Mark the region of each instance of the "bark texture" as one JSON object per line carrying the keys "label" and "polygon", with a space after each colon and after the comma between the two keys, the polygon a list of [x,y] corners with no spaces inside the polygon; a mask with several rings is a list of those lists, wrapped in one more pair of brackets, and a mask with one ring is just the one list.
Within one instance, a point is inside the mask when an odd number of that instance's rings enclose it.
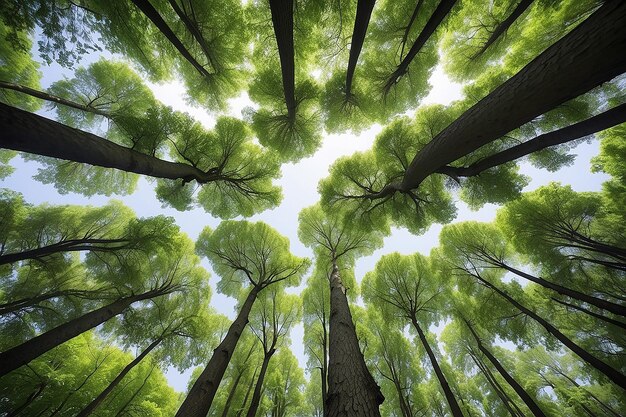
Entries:
{"label": "bark texture", "polygon": [[476,58],[482,54],[493,44],[501,37],[505,35],[506,32],[512,25],[528,8],[533,2],[533,0],[521,0],[510,15],[496,26],[487,40],[472,58]]}
{"label": "bark texture", "polygon": [[501,137],[510,131],[565,102],[578,96],[626,71],[626,54],[622,53],[626,48],[626,1],[608,1],[576,28],[537,57],[514,76],[498,87],[453,122],[417,153],[405,173],[401,186],[404,191],[417,188],[425,178],[440,168]]}
{"label": "bark texture", "polygon": [[338,268],[334,265],[330,280],[330,310],[328,392],[326,408],[327,417],[380,417],[379,406],[384,400],[382,393],[367,367],[360,349],[346,294],[346,290],[340,278]]}
{"label": "bark texture", "polygon": [[248,318],[252,307],[260,290],[258,287],[253,287],[250,291],[235,320],[231,325],[225,337],[215,350],[206,367],[195,382],[181,406],[176,414],[176,417],[206,417],[215,395],[235,349],[238,341],[244,329],[248,322]]}
{"label": "bark texture", "polygon": [[295,82],[294,46],[293,35],[293,0],[269,0],[272,18],[273,27],[277,43],[281,66],[283,88],[289,120],[295,120],[296,111]]}
{"label": "bark texture", "polygon": [[364,43],[365,38],[374,5],[376,0],[358,0],[354,27],[351,42],[348,65],[346,75],[345,94],[348,99],[352,96],[351,89],[355,71],[359,56]]}

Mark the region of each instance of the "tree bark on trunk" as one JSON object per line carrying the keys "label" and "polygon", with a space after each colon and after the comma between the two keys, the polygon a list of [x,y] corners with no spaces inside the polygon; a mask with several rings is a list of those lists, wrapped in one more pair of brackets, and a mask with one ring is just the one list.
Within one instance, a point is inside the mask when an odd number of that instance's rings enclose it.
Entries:
{"label": "tree bark on trunk", "polygon": [[364,43],[365,38],[374,5],[376,0],[358,0],[357,5],[355,21],[351,42],[348,65],[346,73],[345,96],[348,101],[352,95],[352,84],[355,71],[359,56]]}
{"label": "tree bark on trunk", "polygon": [[0,353],[0,376],[3,376],[16,369],[26,364],[59,345],[103,323],[121,313],[134,302],[140,301],[162,295],[160,291],[156,290],[152,290],[144,293],[119,299],[107,305],[69,321],[27,341],[4,352]]}
{"label": "tree bark on trunk", "polygon": [[86,417],[92,414],[96,409],[117,386],[126,375],[137,365],[155,348],[162,342],[163,338],[157,338],[133,360],[127,365],[121,371],[97,397],[77,414],[77,417]]}
{"label": "tree bark on trunk", "polygon": [[243,372],[239,372],[236,377],[232,384],[226,401],[224,407],[223,411],[221,415],[223,417],[228,417],[228,413],[230,409],[231,404],[237,388],[241,379]]}
{"label": "tree bark on trunk", "polygon": [[411,317],[411,323],[412,323],[419,336],[420,340],[426,351],[434,371],[443,391],[450,408],[451,412],[454,417],[464,417],[460,407],[448,383],[428,342],[424,333],[415,316]]}
{"label": "tree bark on trunk", "polygon": [[491,34],[488,39],[483,45],[477,53],[472,56],[472,60],[476,58],[482,54],[499,38],[505,34],[506,32],[512,25],[526,10],[533,2],[533,0],[521,0],[517,5],[513,11],[508,17],[498,24]]}
{"label": "tree bark on trunk", "polygon": [[247,417],[255,417],[260,403],[261,397],[261,392],[264,381],[265,376],[269,365],[269,362],[276,350],[272,348],[265,354],[259,374],[255,387],[251,401],[250,406],[247,413]]}
{"label": "tree bark on trunk", "polygon": [[622,123],[626,121],[626,104],[622,104],[607,111],[580,122],[574,124],[554,131],[543,134],[525,142],[489,156],[467,167],[459,167],[445,166],[438,169],[435,172],[447,175],[454,178],[475,176],[489,169],[505,163],[510,162],[540,150],[553,146],[569,142],[604,130]]}
{"label": "tree bark on trunk", "polygon": [[131,0],[135,6],[141,10],[141,11],[157,28],[179,52],[202,76],[208,76],[210,75],[206,69],[193,57],[174,32],[164,20],[159,13],[148,0]]}
{"label": "tree bark on trunk", "polygon": [[539,406],[517,381],[512,377],[497,359],[483,344],[475,331],[468,321],[463,318],[463,320],[467,326],[475,340],[479,349],[493,365],[507,382],[515,391],[530,410],[535,417],[544,417],[546,416]]}
{"label": "tree bark on trunk", "polygon": [[205,417],[208,412],[223,376],[227,368],[236,346],[239,339],[248,322],[249,314],[259,292],[260,287],[253,287],[250,291],[235,320],[231,325],[225,337],[215,350],[206,367],[195,382],[181,406],[176,414],[176,417]]}
{"label": "tree bark on trunk", "polygon": [[408,70],[409,65],[419,52],[424,45],[433,34],[441,23],[449,13],[457,0],[441,0],[437,7],[418,36],[405,56],[400,63],[388,78],[384,88],[384,93],[386,94],[390,91],[391,87],[397,83],[400,79]]}
{"label": "tree bark on trunk", "polygon": [[618,321],[594,312],[582,307],[560,300],[556,298],[552,297],[552,300],[558,303],[567,307],[570,307],[576,310],[580,311],[593,317],[606,322],[624,329],[626,329],[626,323]]}
{"label": "tree bark on trunk", "polygon": [[346,417],[350,416],[369,417],[380,417],[379,406],[384,400],[382,392],[366,366],[363,355],[360,349],[346,294],[346,290],[340,278],[337,265],[333,263],[333,270],[330,277],[330,302],[328,392],[326,409],[327,413],[326,417]]}
{"label": "tree bark on trunk", "polygon": [[618,52],[626,49],[626,2],[611,1],[605,3],[581,24],[537,57],[514,76],[498,87],[453,122],[417,153],[406,171],[400,188],[405,191],[417,188],[425,178],[440,168],[501,137],[512,130],[565,102],[578,96],[626,71],[626,54]]}
{"label": "tree bark on trunk", "polygon": [[283,89],[289,120],[294,122],[296,114],[295,81],[294,47],[293,34],[293,0],[269,0],[273,26],[274,31],[277,43],[281,67]]}
{"label": "tree bark on trunk", "polygon": [[626,376],[611,366],[599,359],[595,357],[574,342],[545,320],[532,311],[528,309],[515,300],[506,293],[495,286],[478,275],[473,275],[483,284],[497,293],[508,301],[519,310],[536,321],[549,333],[555,337],[583,360],[602,373],[617,385],[626,390]]}
{"label": "tree bark on trunk", "polygon": [[133,173],[146,175],[158,178],[192,180],[196,180],[199,184],[217,180],[217,176],[211,172],[204,172],[190,165],[162,160],[119,145],[90,133],[82,131],[25,111],[0,103],[0,128],[2,132],[0,139],[0,147],[8,149],[98,166],[117,169]]}

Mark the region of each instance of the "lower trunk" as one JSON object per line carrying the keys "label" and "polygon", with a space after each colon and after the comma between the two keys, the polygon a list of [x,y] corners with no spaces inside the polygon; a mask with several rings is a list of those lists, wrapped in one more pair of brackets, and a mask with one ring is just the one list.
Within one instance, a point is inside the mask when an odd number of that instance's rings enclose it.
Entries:
{"label": "lower trunk", "polygon": [[506,33],[506,32],[511,26],[524,12],[533,2],[533,0],[521,0],[510,15],[496,26],[494,30],[491,33],[487,41],[483,45],[477,53],[473,55],[472,59],[473,59],[479,56],[483,53],[502,36]]}
{"label": "lower trunk", "polygon": [[593,317],[606,322],[624,329],[626,329],[626,323],[615,320],[605,316],[601,315],[589,310],[579,306],[569,303],[563,301],[552,297],[552,300],[567,307],[570,307],[574,309],[585,313]]}
{"label": "lower trunk", "polygon": [[114,380],[110,382],[108,386],[90,403],[83,410],[77,414],[77,417],[86,417],[92,414],[96,409],[107,397],[125,376],[137,365],[156,347],[161,343],[162,339],[160,337],[154,341],[121,371]]}
{"label": "lower trunk", "polygon": [[507,371],[495,357],[482,343],[480,339],[468,321],[464,320],[467,326],[475,340],[479,349],[493,365],[507,382],[515,391],[526,405],[536,417],[547,417],[536,403],[524,389]]}
{"label": "lower trunk", "polygon": [[223,411],[221,416],[224,417],[228,417],[231,404],[232,404],[232,400],[235,394],[240,381],[242,376],[243,376],[243,371],[242,371],[237,374],[237,375],[230,388],[228,396],[225,403]]}
{"label": "lower trunk", "polygon": [[271,12],[273,27],[277,43],[280,60],[283,89],[289,120],[295,120],[296,110],[295,85],[295,74],[293,30],[293,0],[269,0]]}
{"label": "lower trunk", "polygon": [[192,180],[202,183],[216,180],[216,176],[209,172],[204,172],[190,165],[162,160],[119,145],[101,137],[79,130],[31,113],[0,103],[0,129],[3,133],[0,137],[0,148],[8,149],[98,166],[108,168],[113,168],[128,172],[145,175],[157,178]]}
{"label": "lower trunk", "polygon": [[259,288],[253,287],[250,291],[237,317],[230,327],[225,337],[215,350],[207,365],[194,384],[176,414],[176,417],[205,417],[208,412],[240,337],[248,321],[249,314],[252,307],[260,290]]}
{"label": "lower trunk", "polygon": [[346,81],[345,90],[346,98],[348,98],[352,95],[351,90],[354,75],[359,56],[364,43],[365,38],[374,5],[376,0],[358,0],[357,5],[355,21],[352,36],[349,56],[349,60],[346,75]]}
{"label": "lower trunk", "polygon": [[459,405],[443,373],[422,329],[417,321],[416,316],[411,319],[413,325],[419,336],[420,340],[426,351],[438,380],[444,392],[444,394],[449,405],[451,412],[454,417],[463,417],[463,414]]}
{"label": "lower trunk", "polygon": [[334,265],[330,280],[330,313],[328,387],[328,392],[326,408],[326,417],[344,417],[348,416],[373,417],[380,417],[379,406],[384,400],[382,393],[367,367],[360,349],[346,294],[346,290],[339,276],[338,267]]}
{"label": "lower trunk", "polygon": [[0,354],[0,376],[5,375],[14,370],[26,364],[59,345],[103,323],[121,313],[132,303],[159,295],[158,292],[150,291],[149,292],[137,295],[127,297],[117,300],[112,303],[83,315],[48,331],[6,351]]}
{"label": "lower trunk", "polygon": [[37,389],[30,394],[23,403],[13,410],[4,417],[13,417],[17,416],[36,399],[40,396],[47,384],[46,383],[42,383],[37,386]]}
{"label": "lower trunk", "polygon": [[542,326],[549,333],[554,336],[583,360],[603,374],[616,384],[626,390],[626,376],[611,366],[599,359],[595,357],[574,342],[545,320],[532,311],[520,304],[506,293],[495,286],[478,275],[473,275],[486,286],[496,292],[508,301],[523,313],[530,317]]}
{"label": "lower trunk", "polygon": [[260,403],[261,397],[261,391],[263,386],[264,380],[269,364],[271,358],[275,352],[275,348],[271,348],[264,356],[263,362],[260,370],[249,408],[247,413],[247,417],[255,417]]}

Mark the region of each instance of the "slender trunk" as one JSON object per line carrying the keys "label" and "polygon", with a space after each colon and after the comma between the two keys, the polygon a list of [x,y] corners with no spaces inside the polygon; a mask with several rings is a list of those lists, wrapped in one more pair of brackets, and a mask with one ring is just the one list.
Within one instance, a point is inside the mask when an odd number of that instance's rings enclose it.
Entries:
{"label": "slender trunk", "polygon": [[333,268],[330,278],[329,364],[328,371],[328,392],[326,409],[327,413],[326,417],[342,417],[347,415],[345,410],[351,410],[351,415],[363,417],[375,416],[380,417],[379,406],[384,401],[384,397],[379,387],[366,366],[363,355],[360,349],[346,294],[346,290],[340,278],[337,265],[333,262]]}
{"label": "slender trunk", "polygon": [[406,46],[406,43],[408,39],[408,36],[419,11],[424,0],[418,0],[416,4],[412,14],[406,27],[405,28],[401,42],[400,59],[401,61],[404,54],[404,50]]}
{"label": "slender trunk", "polygon": [[44,381],[37,386],[37,389],[32,392],[26,399],[23,403],[13,410],[4,417],[14,417],[18,415],[36,399],[39,397],[47,385]]}
{"label": "slender trunk", "polygon": [[104,111],[98,109],[92,106],[74,102],[51,94],[34,89],[18,84],[2,81],[0,81],[0,88],[12,90],[22,93],[57,104],[59,104],[70,107],[87,112],[103,116],[110,119],[111,115]]}
{"label": "slender trunk", "polygon": [[483,284],[497,293],[508,301],[514,306],[522,312],[533,319],[543,327],[549,333],[554,336],[583,360],[606,376],[616,384],[626,390],[626,376],[601,360],[595,357],[574,342],[545,320],[532,311],[520,304],[506,293],[495,286],[478,275],[473,275]]}
{"label": "slender trunk", "polygon": [[131,0],[141,11],[157,28],[179,52],[202,76],[210,76],[206,69],[194,58],[174,32],[164,20],[157,10],[152,5],[149,0]]}
{"label": "slender trunk", "polygon": [[497,40],[506,33],[506,32],[512,25],[528,8],[533,2],[533,0],[521,0],[510,15],[496,26],[494,30],[492,31],[490,36],[477,53],[472,56],[472,60],[476,58],[482,54]]}
{"label": "slender trunk", "polygon": [[558,303],[567,307],[570,307],[574,309],[585,313],[593,317],[624,329],[626,329],[626,323],[618,321],[594,312],[582,307],[560,300],[556,298],[552,297],[552,300]]}
{"label": "slender trunk", "polygon": [[[180,8],[176,0],[168,0],[169,4],[191,34],[201,48],[205,57],[206,57],[207,61],[214,71],[217,71],[216,65],[213,58],[209,47],[201,32],[198,27],[196,22],[189,18],[186,12]],[[193,10],[193,6],[190,2],[192,8]]]}
{"label": "slender trunk", "polygon": [[626,104],[622,104],[607,111],[580,122],[574,124],[539,136],[523,143],[489,156],[467,167],[459,167],[445,166],[438,169],[435,172],[448,175],[454,178],[475,176],[489,169],[502,164],[513,161],[537,151],[553,146],[569,142],[601,131],[622,123],[626,121]]}
{"label": "slender trunk", "polygon": [[289,121],[294,121],[296,114],[295,81],[294,47],[293,34],[293,0],[269,0],[271,12],[273,27],[277,43],[281,66],[282,80],[283,88]]}
{"label": "slender trunk", "polygon": [[537,57],[514,76],[498,87],[453,122],[417,153],[406,171],[400,189],[409,190],[417,188],[425,178],[440,168],[501,137],[512,130],[565,102],[578,96],[626,71],[626,54],[618,52],[626,50],[626,2],[608,1],[582,23]]}
{"label": "slender trunk", "polygon": [[397,378],[395,371],[392,375],[393,383],[397,393],[401,412],[403,417],[412,417],[411,411],[403,394],[400,382]]}
{"label": "slender trunk", "polygon": [[4,352],[0,353],[0,376],[3,376],[16,369],[26,364],[59,345],[103,323],[121,313],[132,303],[162,295],[157,289],[141,294],[127,297],[119,299],[107,305],[83,315],[48,331],[27,341]]}
{"label": "slender trunk", "polygon": [[457,0],[441,0],[433,13],[405,56],[400,63],[388,78],[384,88],[384,93],[387,94],[390,90],[392,86],[396,84],[407,71],[410,64],[417,55],[424,45],[434,33],[441,23],[449,13]]}
{"label": "slender trunk", "polygon": [[259,292],[260,287],[253,287],[250,291],[237,317],[230,327],[225,337],[215,350],[206,367],[195,382],[181,406],[176,414],[176,417],[205,417],[208,412],[221,381],[230,361],[239,339],[248,321],[249,314]]}
{"label": "slender trunk", "polygon": [[512,387],[526,405],[536,417],[544,417],[546,416],[538,405],[524,389],[507,371],[501,363],[495,357],[483,344],[475,331],[468,321],[463,318],[463,320],[467,326],[475,340],[479,349],[494,366],[511,387]]}
{"label": "slender trunk", "polygon": [[252,391],[256,377],[257,369],[255,369],[255,371],[251,379],[247,389],[242,403],[236,415],[236,417],[240,417],[244,410],[248,400],[250,392],[252,392]]}
{"label": "slender trunk", "polygon": [[147,374],[139,388],[134,392],[132,396],[128,399],[116,414],[116,417],[119,417],[124,411],[132,402],[142,390],[150,377],[156,366],[156,365],[151,368],[151,369],[149,373]]}
{"label": "slender trunk", "polygon": [[428,342],[424,333],[415,316],[410,319],[419,336],[420,340],[426,351],[437,378],[444,392],[444,394],[449,405],[451,412],[454,417],[463,417],[463,414],[459,405],[448,383]]}
{"label": "slender trunk", "polygon": [[475,363],[483,374],[485,378],[500,399],[504,406],[512,417],[523,417],[523,415],[516,412],[511,405],[513,402],[509,397],[502,387],[498,382],[495,377],[491,371],[475,354],[470,351],[470,355]]}
{"label": "slender trunk", "polygon": [[263,386],[264,380],[269,364],[269,362],[276,350],[272,347],[264,356],[262,364],[257,381],[255,387],[251,401],[250,406],[247,413],[247,417],[255,417],[260,403],[261,397],[261,391]]}
{"label": "slender trunk", "polygon": [[348,65],[346,75],[346,80],[345,91],[346,99],[349,99],[352,95],[351,89],[354,75],[359,56],[364,43],[365,38],[374,5],[376,0],[358,0],[357,5],[355,21],[351,42]]}
{"label": "slender trunk", "polygon": [[77,417],[86,417],[92,414],[96,409],[107,397],[128,373],[137,365],[156,347],[160,344],[163,339],[161,338],[157,338],[131,362],[122,369],[122,370],[97,397],[77,414]]}
{"label": "slender trunk", "polygon": [[158,178],[179,179],[186,181],[195,180],[201,184],[218,179],[211,171],[204,172],[190,165],[162,160],[119,145],[90,133],[82,131],[25,111],[0,103],[0,129],[3,133],[0,137],[0,147],[8,149],[98,166],[117,169],[129,172],[146,175]]}
{"label": "slender trunk", "polygon": [[323,415],[326,416],[326,408],[328,392],[327,382],[328,380],[328,336],[327,332],[325,311],[324,306],[322,306],[323,310],[322,315],[323,319],[322,326],[323,330],[322,339],[323,344],[322,355],[323,355],[321,373],[322,404]]}
{"label": "slender trunk", "polygon": [[224,417],[228,417],[228,413],[234,396],[236,392],[236,390],[243,375],[243,371],[238,373],[235,379],[231,385],[227,399],[225,403],[223,411],[221,416]]}
{"label": "slender trunk", "polygon": [[[22,261],[28,259],[38,259],[58,253],[76,251],[99,251],[108,252],[116,250],[129,248],[129,239],[86,239],[75,239],[63,240],[59,242],[34,249],[0,255],[0,265]],[[107,245],[121,244],[117,246],[107,246]]]}

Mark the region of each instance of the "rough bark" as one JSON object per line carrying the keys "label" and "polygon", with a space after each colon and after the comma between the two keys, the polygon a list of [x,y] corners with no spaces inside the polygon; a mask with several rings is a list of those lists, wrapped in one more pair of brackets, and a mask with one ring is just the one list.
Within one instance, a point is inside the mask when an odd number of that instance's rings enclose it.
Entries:
{"label": "rough bark", "polygon": [[363,46],[372,11],[376,0],[358,0],[354,27],[351,42],[348,65],[346,74],[345,95],[348,100],[352,95],[352,84],[356,67],[361,50]]}
{"label": "rough bark", "polygon": [[281,66],[283,89],[289,120],[295,120],[296,113],[295,80],[294,45],[293,36],[293,0],[269,0],[273,26],[278,48]]}
{"label": "rough bark", "polygon": [[512,25],[528,8],[533,2],[533,0],[521,0],[510,15],[496,26],[487,40],[481,47],[472,57],[473,60],[482,54],[493,44],[501,37],[505,35],[506,32]]}
{"label": "rough bark", "polygon": [[405,56],[400,63],[388,78],[383,89],[386,95],[394,84],[395,85],[408,70],[409,65],[417,55],[426,42],[427,42],[451,10],[457,0],[441,0],[437,7],[418,36]]}
{"label": "rough bark", "polygon": [[435,172],[448,175],[454,178],[475,176],[489,169],[502,164],[513,161],[537,151],[553,146],[566,143],[601,131],[617,125],[626,122],[626,104],[622,104],[602,113],[585,120],[552,132],[546,133],[536,137],[523,143],[489,156],[467,167],[459,167],[445,166],[436,170]]}
{"label": "rough bark", "polygon": [[382,393],[367,367],[360,349],[346,294],[346,290],[340,278],[338,268],[334,265],[330,280],[330,312],[328,386],[328,392],[326,408],[327,412],[326,417],[380,417],[379,406],[384,400]]}
{"label": "rough bark", "polygon": [[141,11],[157,28],[179,52],[202,76],[210,76],[207,70],[194,58],[174,32],[164,20],[160,14],[148,0],[131,0]]}
{"label": "rough bark", "polygon": [[626,323],[618,321],[594,312],[582,307],[560,300],[556,298],[552,298],[552,300],[560,304],[574,309],[580,311],[593,317],[611,324],[622,328],[626,330]]}
{"label": "rough bark", "polygon": [[117,169],[133,173],[146,175],[158,178],[194,180],[200,183],[204,183],[217,180],[217,176],[212,171],[204,172],[190,165],[162,160],[119,145],[90,133],[82,131],[25,111],[0,103],[0,129],[3,133],[0,137],[0,147],[8,149],[98,166]]}
{"label": "rough bark", "polygon": [[626,49],[626,2],[610,1],[604,3],[598,10],[577,27],[537,57],[519,72],[480,101],[453,122],[417,153],[406,171],[400,188],[405,191],[417,188],[425,178],[440,168],[501,137],[512,130],[565,102],[578,96],[626,71],[626,55],[620,52]]}
{"label": "rough bark", "polygon": [[54,328],[0,354],[0,376],[3,376],[16,369],[24,365],[57,346],[105,322],[111,318],[121,313],[134,302],[140,301],[162,295],[162,291],[152,290],[147,292],[122,298],[100,308],[85,314],[68,322]]}
{"label": "rough bark", "polygon": [[463,414],[459,405],[449,385],[445,376],[442,371],[425,335],[415,316],[414,315],[411,319],[413,326],[417,332],[421,342],[425,349],[437,378],[443,390],[452,414],[455,417],[463,417]]}
{"label": "rough bark", "polygon": [[78,103],[53,95],[18,84],[2,81],[0,81],[0,88],[13,90],[57,104],[59,104],[77,109],[83,111],[103,116],[107,118],[111,118],[111,114],[91,106]]}
{"label": "rough bark", "polygon": [[269,364],[269,362],[276,350],[273,348],[264,354],[264,358],[262,364],[257,381],[255,387],[251,401],[250,406],[247,413],[247,417],[255,417],[261,400],[261,391],[263,386],[264,380]]}
{"label": "rough bark", "polygon": [[252,287],[235,320],[231,325],[225,337],[215,350],[206,367],[195,382],[181,406],[176,414],[176,417],[205,417],[209,410],[223,376],[227,368],[238,341],[244,329],[248,322],[248,318],[252,307],[260,290],[260,287]]}
{"label": "rough bark", "polygon": [[599,359],[595,357],[566,336],[540,316],[522,305],[503,291],[484,279],[479,275],[473,275],[483,284],[497,293],[508,301],[521,312],[530,317],[543,327],[549,333],[566,346],[583,360],[603,374],[621,388],[626,389],[626,376],[611,366]]}
{"label": "rough bark", "polygon": [[526,405],[536,417],[544,417],[546,416],[539,406],[517,381],[510,375],[504,367],[490,351],[486,348],[469,322],[463,319],[475,340],[479,349],[493,365],[507,382],[515,391]]}
{"label": "rough bark", "polygon": [[77,417],[86,417],[92,414],[96,409],[107,397],[128,373],[137,365],[155,348],[162,342],[162,338],[157,338],[133,360],[127,365],[121,371],[99,395],[77,414]]}

